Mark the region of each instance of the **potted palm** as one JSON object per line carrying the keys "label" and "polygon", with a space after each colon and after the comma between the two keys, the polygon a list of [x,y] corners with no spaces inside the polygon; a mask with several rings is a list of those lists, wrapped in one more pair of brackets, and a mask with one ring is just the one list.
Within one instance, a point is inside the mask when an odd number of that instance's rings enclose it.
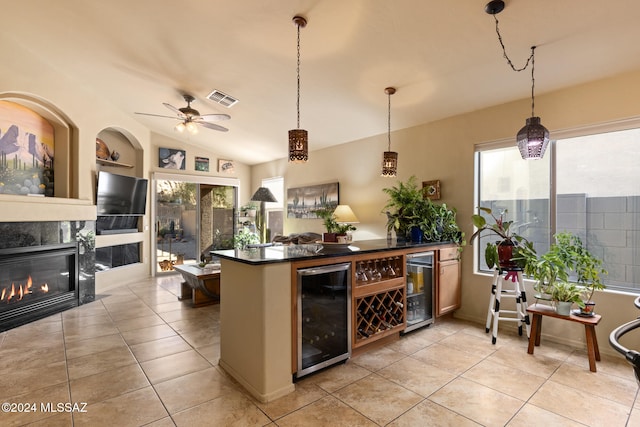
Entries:
{"label": "potted palm", "polygon": [[517,261],[517,253],[514,253],[514,248],[518,247],[527,247],[529,252],[535,254],[532,244],[512,229],[515,221],[507,221],[504,217],[508,210],[504,208],[499,215],[494,214],[491,208],[479,207],[478,209],[487,214],[493,219],[493,223],[489,223],[483,215],[479,214],[472,215],[472,221],[477,230],[470,236],[470,241],[484,233],[494,234],[499,239],[495,243],[491,242],[487,243],[485,250],[485,259],[488,267],[492,268],[496,266],[503,270],[512,270],[522,268],[521,263]]}

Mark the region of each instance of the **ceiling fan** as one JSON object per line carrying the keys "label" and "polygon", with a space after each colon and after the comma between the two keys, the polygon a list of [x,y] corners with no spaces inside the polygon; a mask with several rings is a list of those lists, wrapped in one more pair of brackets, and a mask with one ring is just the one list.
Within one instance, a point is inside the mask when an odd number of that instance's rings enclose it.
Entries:
{"label": "ceiling fan", "polygon": [[168,116],[155,114],[135,112],[135,114],[166,118],[176,119],[180,121],[175,127],[175,131],[182,132],[186,130],[190,133],[194,134],[198,132],[198,125],[207,128],[224,132],[229,130],[224,127],[210,122],[226,120],[230,119],[230,116],[226,114],[208,114],[200,115],[199,111],[192,108],[190,104],[196,99],[188,94],[183,94],[183,98],[187,103],[187,107],[177,108],[167,102],[162,104],[176,114],[176,116]]}

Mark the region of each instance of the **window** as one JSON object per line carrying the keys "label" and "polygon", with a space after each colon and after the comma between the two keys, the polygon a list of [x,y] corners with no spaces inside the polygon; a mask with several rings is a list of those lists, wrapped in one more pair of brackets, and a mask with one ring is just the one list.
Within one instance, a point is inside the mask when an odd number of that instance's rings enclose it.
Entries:
{"label": "window", "polygon": [[[476,179],[477,185],[476,206],[491,207],[495,213],[507,210],[506,219],[512,220],[519,233],[532,242],[539,254],[548,250],[551,238],[556,232],[569,231],[579,236],[590,251],[602,259],[609,274],[604,278],[608,288],[640,293],[640,167],[640,128],[595,133],[588,135],[553,135],[561,138],[551,143],[543,160],[523,161],[514,143],[482,145],[476,148]],[[488,270],[480,249],[484,250],[487,236],[475,245],[478,269],[483,272]]]}

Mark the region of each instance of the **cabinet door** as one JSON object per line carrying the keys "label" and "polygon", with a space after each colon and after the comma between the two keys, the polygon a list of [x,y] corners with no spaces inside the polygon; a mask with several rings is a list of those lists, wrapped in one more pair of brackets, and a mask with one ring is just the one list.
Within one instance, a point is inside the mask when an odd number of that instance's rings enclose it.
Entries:
{"label": "cabinet door", "polygon": [[447,261],[440,261],[439,266],[438,281],[436,289],[436,316],[440,316],[459,308],[461,303],[460,265],[459,260],[449,260]]}

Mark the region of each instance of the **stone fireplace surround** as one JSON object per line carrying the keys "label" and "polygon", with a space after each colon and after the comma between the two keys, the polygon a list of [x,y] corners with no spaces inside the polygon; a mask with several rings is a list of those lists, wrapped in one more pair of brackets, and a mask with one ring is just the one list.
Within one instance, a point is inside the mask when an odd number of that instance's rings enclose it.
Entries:
{"label": "stone fireplace surround", "polygon": [[[7,253],[12,253],[11,249],[15,249],[15,253],[29,252],[28,249],[45,249],[49,247],[55,247],[65,244],[77,245],[77,278],[73,278],[77,284],[77,299],[69,303],[63,304],[57,309],[58,312],[79,305],[95,301],[95,221],[36,221],[34,222],[0,222],[0,252]],[[30,312],[23,321],[17,321],[5,326],[0,325],[0,329],[5,330],[52,314],[50,307],[42,311],[40,315]]]}

